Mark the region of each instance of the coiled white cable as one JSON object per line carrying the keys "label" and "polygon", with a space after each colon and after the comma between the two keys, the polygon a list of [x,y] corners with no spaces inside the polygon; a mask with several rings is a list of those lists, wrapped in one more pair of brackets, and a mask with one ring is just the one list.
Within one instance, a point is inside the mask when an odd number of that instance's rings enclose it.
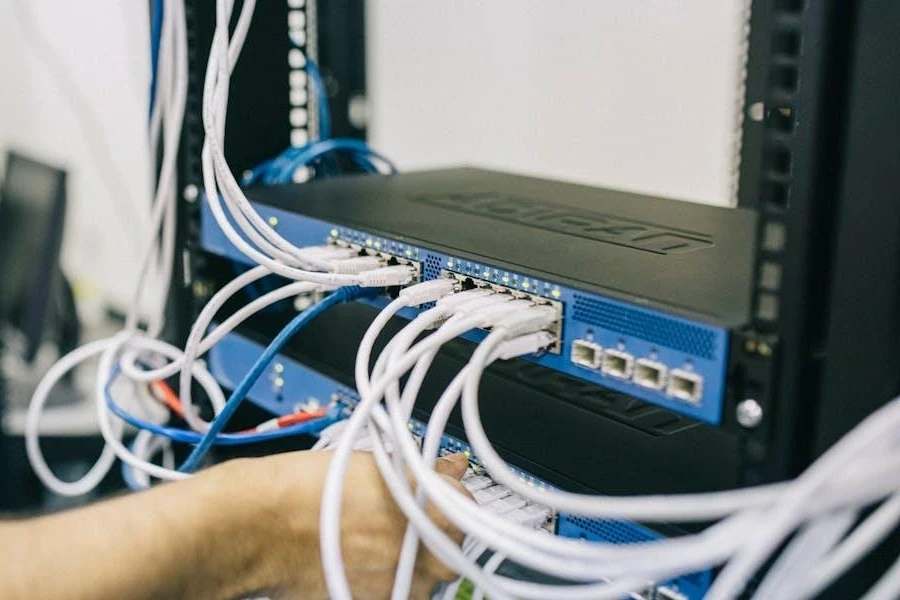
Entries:
{"label": "coiled white cable", "polygon": [[[164,13],[160,51],[165,63],[160,72],[158,100],[160,105],[162,129],[165,133],[163,157],[157,189],[151,213],[151,234],[142,256],[135,298],[140,299],[147,275],[157,256],[166,266],[160,268],[158,275],[166,278],[161,287],[163,292],[167,293],[174,253],[174,172],[186,98],[186,32],[183,3],[178,0],[174,0]],[[64,482],[53,474],[42,455],[39,443],[40,418],[50,392],[64,375],[80,364],[107,351],[117,340],[113,337],[86,344],[60,359],[43,378],[33,394],[26,420],[26,451],[32,468],[48,489],[62,495],[81,495],[98,486],[115,461],[115,450],[107,446],[91,469],[77,482]],[[161,309],[151,316],[149,334],[156,335],[163,325],[163,313]],[[138,320],[137,307],[139,303],[135,300],[126,318],[126,329],[134,331]],[[118,439],[122,432],[121,424],[106,427],[106,434],[112,439]],[[157,235],[163,247],[157,251]]]}
{"label": "coiled white cable", "polygon": [[[368,345],[360,351],[357,376],[371,392],[385,391],[391,423],[384,424],[384,411],[376,406],[371,407],[369,430],[378,459],[380,443],[389,435],[391,446],[401,451],[419,486],[455,524],[493,545],[508,546],[517,560],[537,565],[548,573],[548,566],[564,567],[574,578],[603,575],[612,577],[611,584],[580,584],[555,590],[552,596],[593,597],[626,585],[641,587],[649,580],[661,580],[726,562],[740,553],[742,541],[766,522],[770,512],[759,508],[777,506],[788,488],[796,489],[796,482],[726,493],[652,498],[627,498],[646,504],[635,509],[646,514],[657,505],[663,505],[659,519],[666,519],[692,501],[703,504],[699,510],[710,511],[713,517],[730,517],[706,532],[693,536],[625,547],[584,544],[525,531],[516,532],[516,528],[484,512],[456,494],[451,487],[428,469],[429,463],[417,463],[413,455],[418,452],[406,426],[410,396],[415,394],[422,371],[414,371],[398,403],[396,394],[397,368],[384,375],[384,365],[394,366],[402,352],[399,334],[388,345],[373,370],[372,382],[367,381],[368,374],[360,375],[360,365],[368,363]],[[882,498],[900,485],[895,469],[900,460],[896,450],[897,442],[892,437],[890,442],[883,442],[879,458],[870,457],[867,463],[868,472],[850,472],[844,480],[823,482],[829,489],[810,498],[800,519],[826,519],[836,509],[864,505]],[[397,500],[410,518],[411,526],[420,532],[428,531],[427,517],[409,491],[405,472],[397,473],[396,451],[393,459],[382,452],[379,464],[394,496],[411,495]],[[472,562],[445,536],[443,549],[436,538],[442,534],[432,528],[422,539],[441,559],[457,568],[463,568],[457,558],[470,561],[464,568],[469,571]],[[422,451],[432,462],[443,424],[453,404],[441,399],[432,414],[434,422],[430,423]],[[846,519],[832,528],[816,525],[814,531],[828,531],[829,546],[840,537],[847,524]],[[861,434],[860,452],[867,447],[865,440],[884,439],[877,431]],[[457,393],[466,376],[466,371],[447,389],[448,396]],[[852,460],[852,440],[842,442],[844,460]],[[553,506],[557,492],[542,493],[539,500]],[[473,378],[479,376],[483,366],[474,359],[469,366]],[[597,498],[597,502],[613,500],[612,506],[603,506],[604,511],[618,510],[617,499]],[[510,582],[493,578],[506,594],[511,591]],[[860,550],[870,547],[873,542],[864,540],[853,545]],[[883,523],[892,522],[891,512],[883,508]],[[487,467],[499,483],[507,483],[496,476],[498,465]],[[682,513],[680,518],[692,518],[697,508]],[[573,565],[560,565],[554,557],[564,557]],[[668,499],[676,499],[676,506],[664,506]],[[375,380],[377,373],[392,381]],[[838,545],[844,557],[850,551]],[[420,346],[419,356],[428,356]],[[891,426],[882,424],[881,433]],[[795,519],[792,528],[803,522]],[[877,419],[886,419],[884,412]]]}

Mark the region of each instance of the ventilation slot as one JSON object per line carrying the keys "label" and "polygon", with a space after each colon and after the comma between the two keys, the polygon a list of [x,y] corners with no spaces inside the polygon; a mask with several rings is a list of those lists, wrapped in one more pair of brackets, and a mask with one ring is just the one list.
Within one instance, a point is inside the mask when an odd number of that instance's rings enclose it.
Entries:
{"label": "ventilation slot", "polygon": [[597,299],[575,294],[572,319],[626,336],[631,336],[708,360],[716,360],[715,342],[716,336],[714,331],[706,328]]}

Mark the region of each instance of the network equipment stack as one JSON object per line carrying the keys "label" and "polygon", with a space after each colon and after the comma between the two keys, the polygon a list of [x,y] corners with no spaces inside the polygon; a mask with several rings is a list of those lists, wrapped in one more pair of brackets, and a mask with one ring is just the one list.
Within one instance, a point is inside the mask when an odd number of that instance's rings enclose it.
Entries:
{"label": "network equipment stack", "polygon": [[[900,19],[900,7],[891,2],[839,3],[753,0],[740,153],[735,165],[737,209],[724,209],[467,168],[386,176],[361,176],[246,191],[255,208],[285,239],[298,246],[330,244],[414,268],[420,280],[451,277],[463,287],[483,287],[553,307],[559,313],[555,344],[541,355],[494,365],[485,374],[481,394],[484,425],[501,454],[533,485],[604,494],[643,494],[721,490],[794,477],[867,414],[899,393],[900,222],[894,201],[900,182],[898,136],[900,61],[889,25]],[[357,400],[352,374],[357,343],[376,312],[399,290],[387,289],[383,297],[333,308],[301,333],[247,397],[265,410],[282,415],[309,401],[343,403],[349,410]],[[228,139],[237,174],[274,154],[247,115],[258,113],[263,129],[290,141],[290,47],[272,50],[281,58],[261,69],[253,64],[253,45],[284,39],[273,34],[264,42],[252,35],[235,77]],[[186,326],[206,299],[248,265],[221,235],[201,201],[186,201],[181,208],[183,286],[172,303]],[[302,297],[255,316],[211,352],[208,363],[221,384],[236,384],[274,334],[315,297]],[[685,529],[548,514],[541,525],[561,535],[619,543],[681,534]],[[465,363],[484,332],[472,332],[440,351],[410,426],[417,433],[446,384]],[[661,583],[644,593],[644,598],[701,599],[713,574],[708,571]],[[833,589],[833,598],[852,597],[882,572],[895,552],[880,552],[853,571]],[[360,53],[320,60],[340,88],[364,92]],[[247,112],[240,109],[260,97],[260,88],[283,94],[280,110]],[[191,199],[202,199],[198,164],[186,161],[181,180]],[[469,449],[455,417],[442,444],[446,451]],[[273,32],[287,27],[285,7],[266,7]],[[197,57],[191,92],[199,99],[203,62]],[[416,313],[407,309],[385,332],[385,340]],[[348,121],[334,128],[343,134],[363,135]],[[187,134],[199,147],[203,131],[197,126]],[[866,277],[859,265],[874,266],[879,277]],[[350,100],[345,94],[336,104],[339,115]],[[248,298],[227,305],[223,318]],[[195,32],[210,31],[198,16]]]}

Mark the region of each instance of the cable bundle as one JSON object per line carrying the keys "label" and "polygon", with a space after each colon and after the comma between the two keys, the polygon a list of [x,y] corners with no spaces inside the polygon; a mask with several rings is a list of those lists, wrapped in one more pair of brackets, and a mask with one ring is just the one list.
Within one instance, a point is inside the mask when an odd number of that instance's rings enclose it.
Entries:
{"label": "cable bundle", "polygon": [[[895,527],[900,517],[900,461],[896,433],[900,428],[900,400],[895,400],[862,423],[794,481],[732,491],[702,494],[616,498],[537,489],[522,483],[493,448],[481,425],[479,387],[483,370],[493,362],[542,351],[556,341],[550,332],[559,317],[553,309],[487,290],[459,291],[452,280],[435,280],[408,287],[377,316],[360,344],[355,367],[360,401],[339,434],[326,433],[323,444],[336,446],[324,492],[321,516],[322,557],[332,599],[351,598],[341,559],[340,508],[349,453],[365,439],[398,506],[409,519],[392,598],[407,598],[420,539],[430,551],[492,598],[620,598],[657,582],[712,567],[722,567],[707,597],[716,600],[735,598],[759,570],[777,553],[757,590],[757,598],[807,598],[815,596],[875,546]],[[229,0],[216,0],[217,23],[204,82],[203,121],[206,138],[202,153],[205,199],[224,234],[256,266],[220,289],[202,310],[183,350],[155,339],[162,327],[162,311],[153,315],[145,332],[138,329],[136,312],[132,309],[122,333],[84,346],[60,359],[37,388],[29,412],[26,431],[28,455],[43,483],[60,494],[83,494],[98,484],[118,457],[129,466],[126,475],[135,487],[149,486],[150,478],[175,479],[190,476],[213,444],[242,443],[280,434],[320,430],[340,418],[335,406],[295,418],[296,423],[268,423],[247,432],[223,433],[224,427],[266,365],[305,323],[333,304],[375,293],[372,288],[408,284],[414,275],[410,268],[365,261],[334,248],[298,248],[283,238],[253,209],[231,172],[222,150],[230,75],[248,31],[255,6],[254,0],[245,0],[233,32],[229,30],[233,6]],[[493,480],[531,506],[550,509],[592,518],[650,521],[712,521],[702,533],[623,546],[558,538],[496,515],[460,493],[432,470],[448,416],[461,403],[467,438]],[[149,272],[168,282],[174,252],[175,160],[186,94],[186,47],[183,3],[166,1],[160,28],[159,55],[151,123],[154,142],[162,135],[163,155],[152,213],[152,243],[145,252],[136,299]],[[53,475],[40,453],[38,431],[40,413],[51,389],[65,373],[89,358],[101,357],[94,389],[98,420],[107,446],[90,472],[78,482],[62,482]],[[285,298],[314,291],[332,292],[323,301],[297,316],[273,341],[228,399],[198,358],[252,314]],[[410,414],[435,354],[443,344],[476,327],[491,331],[442,395],[431,416],[421,449],[408,429]],[[162,401],[191,427],[178,430],[136,417],[115,402],[112,383],[121,376],[140,386],[152,385],[178,374],[180,397],[162,394]],[[261,178],[281,178],[341,147],[339,140],[322,140],[264,166]],[[273,272],[292,282],[255,299],[211,330],[216,313],[234,294]],[[370,369],[371,353],[379,333],[400,308],[435,302],[391,340]],[[494,572],[504,558],[571,583],[554,585],[518,581]],[[425,501],[432,502],[469,538],[461,550],[425,513]],[[892,599],[900,596],[900,560],[866,596],[866,600]],[[205,390],[216,416],[208,423],[196,413],[190,392],[193,379]],[[176,471],[169,440],[195,445],[189,459]],[[125,422],[143,429],[129,450],[122,442]],[[489,547],[496,553],[483,567],[476,559]],[[418,337],[434,326],[440,327],[419,342]],[[349,151],[368,160],[361,147]],[[161,466],[148,458],[161,453]]]}
{"label": "cable bundle", "polygon": [[[688,495],[636,497],[602,497],[535,488],[522,481],[494,450],[480,423],[478,390],[482,372],[491,362],[541,350],[553,342],[548,333],[550,314],[539,307],[517,306],[509,296],[483,290],[455,293],[435,287],[433,291],[447,294],[391,340],[369,373],[369,357],[375,339],[391,314],[414,303],[402,296],[380,314],[365,336],[357,357],[357,378],[361,400],[344,429],[326,485],[321,523],[323,561],[332,598],[350,598],[340,558],[338,499],[343,488],[342,476],[355,434],[365,428],[386,483],[410,521],[392,598],[407,596],[418,541],[492,598],[621,598],[652,584],[713,567],[723,567],[707,597],[720,600],[737,597],[760,568],[788,541],[753,596],[760,598],[813,598],[882,540],[900,520],[900,458],[895,431],[900,424],[900,400],[895,400],[858,427],[795,481],[733,491]],[[498,517],[456,491],[431,470],[450,411],[461,401],[467,440],[494,482],[520,498],[561,511],[590,518],[654,521],[718,521],[702,532],[678,538],[620,546],[553,537]],[[437,347],[470,328],[491,326],[491,331],[434,407],[421,451],[409,430],[407,420]],[[567,585],[548,586],[512,580],[492,573],[505,557],[537,571],[572,582]],[[429,520],[423,508],[426,498],[469,536],[466,553]],[[900,566],[893,568],[866,598],[894,598],[900,590]],[[434,334],[413,345],[415,338],[434,323],[445,322]],[[496,553],[483,567],[476,560],[487,547]],[[857,522],[864,508],[882,502],[863,522]],[[409,378],[402,390],[398,380],[409,371]]]}
{"label": "cable bundle", "polygon": [[[217,27],[210,54],[204,91],[203,122],[207,136],[202,155],[206,197],[220,225],[234,244],[260,265],[236,277],[213,296],[195,322],[183,351],[156,338],[162,330],[175,250],[176,183],[175,170],[187,91],[187,47],[184,2],[169,0],[154,10],[153,51],[155,65],[150,116],[151,155],[156,156],[161,137],[162,157],[152,210],[150,243],[143,254],[135,296],[121,333],[83,346],[60,359],[43,378],[32,399],[26,424],[26,446],[30,462],[45,486],[62,495],[84,495],[101,483],[118,456],[123,462],[126,481],[136,486],[147,486],[150,477],[180,480],[198,467],[213,444],[242,444],[321,430],[339,418],[339,408],[333,405],[314,415],[298,414],[283,422],[264,423],[248,432],[222,433],[249,389],[281,348],[310,320],[334,304],[370,294],[381,287],[406,284],[415,274],[409,266],[390,266],[374,257],[367,261],[334,247],[297,248],[282,238],[255,212],[232,176],[222,151],[229,77],[248,31],[256,2],[245,1],[233,35],[227,26],[233,4],[224,0],[217,3]],[[51,390],[66,373],[91,358],[100,358],[93,392],[99,424],[106,446],[93,468],[80,480],[66,483],[55,476],[45,461],[39,445],[40,416]],[[297,316],[276,339],[227,400],[219,384],[197,359],[247,318],[280,300],[313,292],[330,292],[326,298]],[[114,400],[116,381],[124,377],[136,386],[156,385],[178,374],[180,397],[163,401],[190,429],[168,427],[130,413]],[[293,281],[259,297],[210,330],[216,314],[234,294],[273,272]],[[165,288],[146,329],[139,329],[137,308],[147,279],[156,276]],[[192,379],[200,383],[216,417],[209,423],[201,418],[191,398]],[[170,441],[195,445],[186,462],[176,471],[172,463]],[[126,423],[142,430],[130,449],[123,444]],[[161,452],[165,458],[162,466],[148,459]]]}

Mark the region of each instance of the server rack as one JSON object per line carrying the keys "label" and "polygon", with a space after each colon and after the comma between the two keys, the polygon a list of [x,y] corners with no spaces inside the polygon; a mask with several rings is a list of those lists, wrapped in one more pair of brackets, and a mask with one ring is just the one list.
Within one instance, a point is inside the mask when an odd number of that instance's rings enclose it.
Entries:
{"label": "server rack", "polygon": [[[758,211],[756,274],[750,291],[754,307],[752,323],[732,339],[725,421],[718,428],[692,422],[607,390],[572,385],[571,381],[522,364],[500,365],[488,372],[485,386],[500,398],[516,397],[516,406],[533,418],[510,417],[510,402],[494,402],[483,416],[487,427],[498,432],[497,443],[537,474],[567,481],[571,488],[616,493],[658,493],[722,489],[793,477],[867,414],[900,392],[900,322],[896,308],[900,299],[900,219],[896,204],[900,163],[898,152],[900,45],[890,30],[900,22],[900,7],[889,0],[835,3],[806,0],[753,0],[751,13],[738,204]],[[331,36],[319,26],[320,61],[349,93],[332,100],[341,116],[354,95],[364,96],[363,5],[359,0],[319,5],[330,9],[339,23],[358,34]],[[253,31],[283,28],[289,7],[282,3],[266,3],[253,28],[232,89],[232,106],[239,106],[267,93],[282,94],[289,78],[286,48],[253,51]],[[294,348],[297,356],[324,373],[347,380],[352,349],[338,341],[356,336],[372,317],[366,306],[345,306],[315,322]],[[176,337],[184,335],[198,307],[212,291],[204,275],[211,266],[197,249],[196,206],[187,199],[180,208],[180,282],[172,303]],[[283,103],[266,112],[269,123],[230,122],[228,155],[237,172],[279,151],[290,141],[289,106]],[[198,153],[203,131],[195,117],[186,127],[181,189],[199,185]],[[423,412],[443,380],[466,359],[468,346],[452,343],[436,363],[436,374],[424,390]],[[200,54],[211,31],[211,14],[193,1],[190,24],[194,52]],[[599,439],[629,460],[597,461],[583,452],[584,442]],[[841,582],[853,590],[883,567],[876,556]],[[191,110],[197,116],[205,56],[192,59]],[[348,134],[363,135],[348,119],[335,127]],[[254,60],[266,61],[267,69],[241,74]],[[543,443],[563,430],[568,444]],[[251,132],[265,127],[268,147]],[[554,428],[538,427],[551,416]],[[321,336],[336,329],[347,335]],[[351,52],[345,40],[358,40]]]}

